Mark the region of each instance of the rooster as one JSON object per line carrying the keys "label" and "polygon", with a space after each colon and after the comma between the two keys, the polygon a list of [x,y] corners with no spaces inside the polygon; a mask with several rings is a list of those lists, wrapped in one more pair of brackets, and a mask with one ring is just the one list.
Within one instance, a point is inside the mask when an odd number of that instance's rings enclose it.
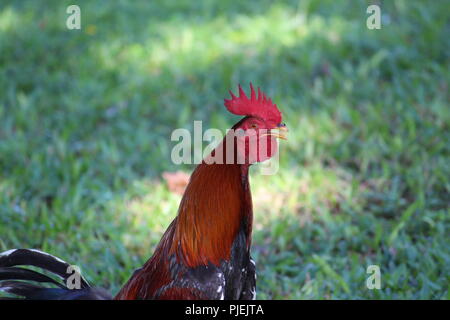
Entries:
{"label": "rooster", "polygon": [[[46,253],[35,250],[19,249],[6,251],[0,255],[0,290],[31,299],[110,299],[123,300],[146,299],[182,299],[187,300],[208,299],[247,300],[256,298],[256,279],[255,264],[250,255],[253,218],[252,201],[249,180],[249,168],[252,164],[264,161],[274,156],[277,151],[277,138],[286,139],[287,128],[282,121],[282,116],[278,108],[259,88],[257,94],[250,83],[250,98],[239,85],[239,97],[230,92],[232,98],[223,100],[228,111],[236,115],[244,116],[227,134],[224,139],[194,170],[182,198],[177,215],[162,237],[153,255],[140,269],[136,270],[115,297],[111,297],[106,291],[96,288],[91,288],[83,278],[79,289],[70,289],[64,284],[35,271],[18,267],[22,265],[32,265],[54,273],[64,281],[68,279],[66,271],[69,264]],[[49,282],[58,288],[45,288],[28,282]]]}

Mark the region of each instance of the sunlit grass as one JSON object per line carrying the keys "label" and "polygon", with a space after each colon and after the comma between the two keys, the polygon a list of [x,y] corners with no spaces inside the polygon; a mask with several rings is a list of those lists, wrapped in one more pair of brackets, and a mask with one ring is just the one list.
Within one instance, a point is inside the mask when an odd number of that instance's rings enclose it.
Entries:
{"label": "sunlit grass", "polygon": [[0,14],[0,31],[5,32],[5,31],[9,31],[13,29],[19,25],[19,16],[15,11],[10,8],[3,10]]}
{"label": "sunlit grass", "polygon": [[241,14],[231,17],[219,16],[207,21],[192,21],[176,18],[160,22],[156,29],[152,21],[141,28],[148,30],[148,35],[143,39],[130,40],[126,38],[115,38],[108,41],[98,41],[89,48],[93,56],[97,56],[100,63],[105,70],[115,70],[120,73],[131,73],[143,76],[156,76],[161,75],[161,69],[168,69],[175,73],[179,72],[198,71],[213,66],[227,56],[239,56],[243,55],[250,60],[262,51],[268,50],[273,54],[278,52],[284,47],[292,47],[307,38],[317,37],[333,43],[338,43],[342,33],[354,26],[342,19],[337,18],[329,20],[319,17],[313,17],[308,20],[301,14],[284,5],[274,4],[263,14],[252,16]]}

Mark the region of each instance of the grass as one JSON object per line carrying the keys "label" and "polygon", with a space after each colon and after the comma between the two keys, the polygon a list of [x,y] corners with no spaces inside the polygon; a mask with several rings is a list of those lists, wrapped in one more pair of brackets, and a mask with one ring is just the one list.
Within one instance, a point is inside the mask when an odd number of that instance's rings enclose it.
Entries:
{"label": "grass", "polygon": [[[161,177],[163,171],[192,170],[193,166],[176,167],[170,160],[170,133],[177,127],[191,128],[194,120],[204,120],[203,126],[225,130],[239,119],[227,113],[221,102],[229,89],[250,82],[262,87],[280,107],[290,131],[289,141],[281,146],[281,167],[276,176],[262,176],[252,169],[255,222],[253,254],[258,266],[258,299],[450,299],[449,203],[450,195],[449,20],[448,7],[444,1],[382,1],[383,24],[381,30],[366,29],[368,1],[262,1],[258,2],[204,1],[125,2],[76,1],[82,12],[82,30],[70,31],[65,28],[66,7],[74,1],[3,1],[0,5],[0,251],[16,247],[40,248],[80,266],[89,281],[115,292],[150,255],[166,227],[175,216],[181,196],[171,193]],[[380,265],[382,289],[367,290],[367,266]]]}

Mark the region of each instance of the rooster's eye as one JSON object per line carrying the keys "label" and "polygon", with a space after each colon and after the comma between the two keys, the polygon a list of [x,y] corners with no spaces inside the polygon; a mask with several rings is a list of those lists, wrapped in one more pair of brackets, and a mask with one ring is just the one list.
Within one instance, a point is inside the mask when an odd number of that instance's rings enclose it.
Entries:
{"label": "rooster's eye", "polygon": [[253,129],[257,129],[258,128],[257,124],[254,123],[249,126]]}

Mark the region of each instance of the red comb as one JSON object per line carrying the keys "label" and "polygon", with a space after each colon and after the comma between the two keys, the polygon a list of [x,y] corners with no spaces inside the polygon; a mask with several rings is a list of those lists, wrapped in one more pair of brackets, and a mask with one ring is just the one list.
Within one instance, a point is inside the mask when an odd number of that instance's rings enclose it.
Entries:
{"label": "red comb", "polygon": [[239,86],[239,97],[237,97],[233,94],[231,90],[229,91],[231,95],[231,99],[224,99],[224,104],[228,111],[232,113],[237,115],[254,116],[259,117],[266,121],[272,121],[276,124],[281,123],[282,118],[281,113],[277,108],[276,104],[273,104],[271,99],[266,97],[266,96],[258,87],[258,93],[257,97],[252,84],[250,83],[251,94],[250,99],[248,98],[240,85]]}

